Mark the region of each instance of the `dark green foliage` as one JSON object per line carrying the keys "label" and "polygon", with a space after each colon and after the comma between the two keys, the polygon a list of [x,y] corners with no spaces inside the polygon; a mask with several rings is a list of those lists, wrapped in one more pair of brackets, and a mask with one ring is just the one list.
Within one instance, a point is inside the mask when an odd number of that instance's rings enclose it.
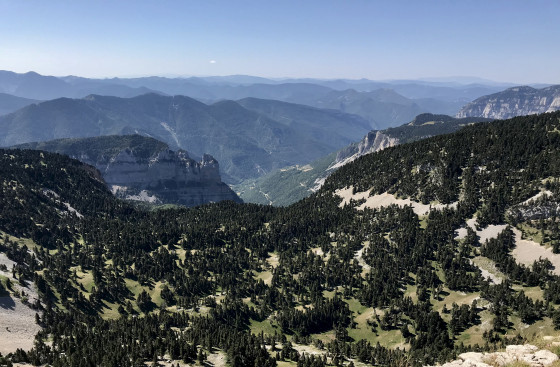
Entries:
{"label": "dark green foliage", "polygon": [[[137,366],[169,354],[174,359],[192,363],[219,348],[226,353],[231,366],[276,366],[276,361],[266,349],[286,345],[277,355],[303,366],[321,366],[331,362],[318,357],[300,355],[289,346],[287,334],[294,343],[312,343],[316,333],[329,332],[335,337],[328,343],[314,342],[328,351],[334,365],[352,357],[373,365],[408,364],[418,366],[446,361],[465,348],[455,345],[453,337],[480,321],[478,304],[451,307],[452,322],[446,322],[431,303],[444,297],[443,287],[464,292],[478,291],[490,304],[494,328],[484,335],[489,348],[505,341],[503,333],[511,328],[510,316],[517,315],[527,324],[548,316],[559,326],[556,303],[560,303],[560,278],[550,273],[550,262],[538,261],[530,267],[517,265],[511,256],[514,238],[509,227],[496,238],[480,245],[472,231],[464,241],[455,240],[455,231],[490,202],[500,204],[501,211],[483,215],[488,223],[502,220],[507,209],[533,195],[544,179],[558,174],[558,113],[470,127],[454,135],[433,138],[362,158],[343,170],[357,177],[335,174],[321,191],[289,207],[282,208],[226,202],[187,209],[144,211],[115,200],[88,167],[60,155],[29,151],[1,151],[2,183],[0,229],[10,234],[35,238],[39,246],[31,253],[6,237],[0,241],[0,250],[16,263],[16,279],[34,281],[41,297],[43,331],[37,336],[36,348],[21,356],[36,365],[71,366]],[[340,206],[334,189],[351,185],[361,190],[389,190],[418,199],[438,198],[445,202],[461,199],[456,207],[432,211],[421,221],[411,208],[394,206],[358,211],[350,205]],[[410,348],[393,350],[349,337],[353,315],[348,304],[351,298],[377,310],[369,324],[380,331],[399,330]],[[488,284],[469,260],[479,251],[496,262],[507,278],[500,284]],[[279,326],[275,335],[251,335],[250,323],[266,321]],[[535,301],[513,287],[514,283],[543,288],[545,301]],[[92,275],[94,287],[86,293],[76,274],[76,269]],[[118,306],[119,319],[104,321],[101,317],[109,302]],[[438,164],[442,170],[437,179],[415,166],[433,170]],[[404,295],[408,286],[416,286],[418,301]],[[142,287],[136,298],[126,285],[130,282]],[[269,270],[270,284],[255,276]],[[494,141],[493,146],[478,146],[477,139]],[[529,130],[532,147],[520,142]],[[484,151],[509,153],[498,159]],[[72,215],[65,203],[84,216]],[[272,267],[270,253],[279,259]],[[379,164],[378,171],[371,171],[371,164]],[[379,156],[394,164],[389,168]],[[329,257],[316,254],[319,247]],[[205,306],[205,313],[194,313]]]}

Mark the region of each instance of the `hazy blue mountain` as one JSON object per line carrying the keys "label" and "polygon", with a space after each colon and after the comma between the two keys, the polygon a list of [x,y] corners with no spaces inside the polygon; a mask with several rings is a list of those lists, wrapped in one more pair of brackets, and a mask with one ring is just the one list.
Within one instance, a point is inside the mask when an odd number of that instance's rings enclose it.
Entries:
{"label": "hazy blue mountain", "polygon": [[14,73],[9,71],[0,71],[0,93],[5,93],[24,98],[40,100],[46,100],[64,97],[75,98],[81,98],[91,94],[95,94],[110,95],[122,97],[131,97],[147,93],[153,91],[145,87],[132,88],[118,83],[111,83],[110,80],[100,80],[76,77],[65,77],[61,78],[50,76],[44,76],[34,72],[30,72],[23,74]]}
{"label": "hazy blue mountain", "polygon": [[[103,135],[138,134],[154,137],[167,143],[172,149],[185,148],[198,155],[209,153],[218,159],[226,182],[233,182],[256,177],[282,167],[311,161],[337,150],[362,136],[368,130],[362,120],[355,116],[351,117],[333,111],[324,113],[302,106],[283,105],[287,113],[288,107],[312,111],[325,120],[300,120],[296,126],[277,121],[265,115],[245,108],[235,101],[224,101],[209,105],[184,96],[169,97],[156,94],[148,94],[132,98],[123,98],[103,96],[89,96],[83,99],[73,99],[63,98],[32,105],[0,118],[0,128],[4,133],[0,138],[0,146],[10,146],[27,142],[49,140],[68,137],[90,137]],[[329,128],[330,124],[336,123],[338,127],[344,124],[339,116],[346,116],[347,128],[337,133],[337,128]],[[322,132],[331,131],[330,135]]]}
{"label": "hazy blue mountain", "polygon": [[337,110],[322,109],[309,106],[278,101],[253,98],[246,98],[236,102],[248,109],[264,115],[279,122],[311,136],[315,139],[329,143],[333,146],[339,144],[341,137],[354,141],[356,136],[362,136],[364,131],[370,130],[370,125],[368,121],[360,116],[344,113]]}
{"label": "hazy blue mountain", "polygon": [[43,76],[34,72],[30,72],[23,74],[19,74],[8,71],[0,71],[0,92],[10,94],[15,96],[33,99],[38,99],[42,100],[58,98],[64,96],[70,96],[72,93],[72,88],[66,83],[58,78],[51,76]]}
{"label": "hazy blue mountain", "polygon": [[0,93],[0,115],[8,114],[28,105],[40,102],[36,100],[19,97],[4,93]]}
{"label": "hazy blue mountain", "polygon": [[426,111],[413,101],[389,89],[381,89],[370,92],[360,92],[352,89],[341,91],[333,91],[329,93],[315,102],[315,106],[322,108],[337,109],[347,113],[356,114],[365,118],[370,122],[372,128],[385,128],[393,126],[397,126],[411,120],[415,116]]}
{"label": "hazy blue mountain", "polygon": [[340,91],[348,89],[352,89],[363,92],[368,92],[380,89],[392,89],[396,92],[410,99],[419,99],[428,98],[451,102],[461,102],[466,103],[484,95],[500,91],[513,85],[512,84],[479,81],[472,83],[465,83],[455,82],[451,80],[440,81],[406,80],[374,81],[366,79],[352,80],[343,79],[333,80],[307,79],[289,79],[282,82],[303,82],[316,84]]}
{"label": "hazy blue mountain", "polygon": [[544,88],[537,89],[527,86],[522,86],[510,88],[501,92],[481,97],[463,107],[457,114],[458,117],[463,117],[474,116],[498,119],[504,119],[518,116],[543,113],[548,112],[552,112],[560,109],[560,85],[556,85]]}
{"label": "hazy blue mountain", "polygon": [[[250,97],[281,100],[295,103],[312,104],[313,100],[333,90],[343,91],[349,89],[364,92],[369,92],[379,89],[390,89],[410,99],[431,99],[464,104],[481,96],[497,92],[509,86],[503,83],[473,79],[444,80],[440,81],[418,80],[406,80],[374,81],[366,79],[353,80],[347,79],[328,80],[308,78],[290,79],[271,79],[244,75],[174,78],[156,77],[93,79],[71,76],[59,77],[43,76],[33,72],[22,74],[5,71],[0,71],[0,92],[36,99],[52,99],[60,97],[83,97],[89,94],[103,94],[128,97],[151,91],[172,95],[186,95],[203,101],[214,101],[222,99],[239,99]],[[469,80],[474,83],[466,84]]]}

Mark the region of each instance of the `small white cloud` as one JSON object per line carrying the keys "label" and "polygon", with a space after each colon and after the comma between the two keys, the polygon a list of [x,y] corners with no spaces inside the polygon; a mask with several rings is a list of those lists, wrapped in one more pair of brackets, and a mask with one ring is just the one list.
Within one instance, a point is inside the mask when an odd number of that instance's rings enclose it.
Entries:
{"label": "small white cloud", "polygon": [[215,64],[216,62],[216,60],[210,60],[209,63],[211,64]]}

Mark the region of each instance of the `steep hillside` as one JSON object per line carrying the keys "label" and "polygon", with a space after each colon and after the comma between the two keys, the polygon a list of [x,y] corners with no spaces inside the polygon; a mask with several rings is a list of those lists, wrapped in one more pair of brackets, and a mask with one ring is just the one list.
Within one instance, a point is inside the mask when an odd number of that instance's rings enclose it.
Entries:
{"label": "steep hillside", "polygon": [[328,176],[340,167],[364,155],[396,145],[456,131],[469,124],[491,120],[482,118],[465,118],[459,119],[444,115],[422,114],[407,124],[395,128],[391,128],[380,131],[370,131],[361,141],[352,144],[336,152],[305,165],[286,167],[272,172],[259,178],[242,183],[234,188],[245,201],[263,204],[280,205],[289,205],[305,197],[318,190]]}
{"label": "steep hillside", "polygon": [[[3,193],[0,197],[0,253],[14,263],[14,279],[35,284],[39,298],[37,321],[42,328],[31,350],[21,350],[8,356],[11,361],[65,366],[102,365],[131,367],[162,364],[189,364],[220,361],[235,366],[267,367],[278,366],[421,366],[442,363],[470,351],[489,351],[511,344],[523,344],[526,338],[555,335],[560,325],[560,231],[556,215],[560,196],[560,112],[465,127],[457,132],[389,148],[359,158],[336,171],[316,194],[286,208],[226,202],[187,209],[174,209],[146,212],[129,207],[114,198],[83,164],[60,155],[30,151],[2,151],[0,163]],[[9,298],[19,297],[3,280],[1,291]]]}
{"label": "steep hillside", "polygon": [[290,103],[272,100],[267,100],[252,98],[248,98],[236,101],[244,107],[291,127],[306,135],[312,136],[315,140],[328,142],[332,146],[337,145],[341,136],[351,141],[358,135],[363,134],[363,131],[370,129],[370,124],[362,117],[341,112],[337,110],[321,109],[308,106]]}
{"label": "steep hillside", "polygon": [[[94,136],[137,133],[153,137],[165,142],[173,148],[185,148],[197,155],[208,153],[218,158],[226,181],[235,182],[248,178],[253,178],[275,169],[316,159],[342,147],[363,135],[368,130],[357,118],[340,115],[335,118],[333,113],[318,113],[323,120],[299,120],[297,126],[274,120],[264,115],[247,109],[232,101],[224,101],[208,105],[184,96],[167,97],[155,94],[149,94],[131,98],[92,96],[78,100],[64,98],[29,106],[12,114],[0,118],[0,127],[4,133],[0,140],[0,146],[9,146],[21,143],[71,137],[90,137]],[[349,128],[338,131],[328,125],[340,126],[346,122]],[[330,130],[331,134],[323,133]]]}
{"label": "steep hillside", "polygon": [[[129,212],[128,205],[120,202],[111,194],[98,171],[92,167],[63,155],[31,150],[9,150],[1,149],[0,158],[2,189],[2,201],[0,217],[0,229],[13,235],[29,237],[40,243],[54,243],[68,240],[72,230],[59,225],[57,218],[63,220],[87,216],[106,216]],[[87,201],[83,196],[87,194]]]}
{"label": "steep hillside", "polygon": [[555,111],[560,109],[560,86],[556,85],[541,89],[537,89],[526,86],[509,88],[504,91],[481,97],[466,105],[457,113],[457,117],[483,117],[495,119],[504,119],[523,115],[536,114]]}
{"label": "steep hillside", "polygon": [[89,138],[64,139],[45,142],[24,144],[15,147],[21,149],[36,149],[65,154],[95,167],[100,171],[112,192],[119,197],[131,200],[163,204],[175,204],[193,206],[225,200],[241,201],[233,191],[221,181],[218,162],[209,155],[204,155],[200,162],[191,159],[186,151],[174,152],[164,143],[154,139],[137,135],[123,136],[108,136]]}

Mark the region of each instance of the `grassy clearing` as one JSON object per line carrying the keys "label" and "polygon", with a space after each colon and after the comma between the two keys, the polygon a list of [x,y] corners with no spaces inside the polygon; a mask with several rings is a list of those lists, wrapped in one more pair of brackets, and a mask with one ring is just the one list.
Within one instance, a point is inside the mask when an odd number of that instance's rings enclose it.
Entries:
{"label": "grassy clearing", "polygon": [[330,331],[322,333],[317,334],[313,334],[313,337],[320,340],[325,344],[335,340],[335,332],[334,330],[330,330]]}
{"label": "grassy clearing", "polygon": [[477,344],[482,345],[484,344],[484,340],[482,336],[484,332],[492,328],[492,321],[491,321],[494,317],[489,310],[485,310],[479,313],[481,323],[479,325],[475,325],[467,329],[461,333],[457,337],[457,342],[462,342],[466,345],[472,345]]}
{"label": "grassy clearing", "polygon": [[4,237],[3,238],[7,237],[10,241],[15,242],[20,246],[23,247],[24,245],[28,247],[29,250],[33,250],[42,246],[37,245],[32,239],[15,237],[2,231],[0,231],[0,237]]}
{"label": "grassy clearing", "polygon": [[76,270],[77,280],[79,284],[81,284],[88,294],[91,293],[92,289],[94,285],[93,275],[92,272],[82,272],[78,270],[77,271],[77,266],[73,268],[70,269],[72,270],[76,269]]}
{"label": "grassy clearing", "polygon": [[335,290],[329,291],[323,291],[323,297],[327,298],[325,299],[330,299],[334,298],[335,295],[338,291],[338,295],[340,295],[340,292],[338,290],[338,286]]}
{"label": "grassy clearing", "polygon": [[102,311],[100,315],[103,319],[108,320],[112,320],[117,319],[121,316],[120,315],[118,311],[119,304],[117,303],[113,303],[105,301],[104,302],[104,306]]}
{"label": "grassy clearing", "polygon": [[529,222],[524,222],[526,223],[521,223],[516,226],[522,233],[522,239],[527,239],[540,244],[543,244],[543,233],[539,230],[536,228],[531,226]]}
{"label": "grassy clearing", "polygon": [[297,366],[297,362],[289,361],[277,361],[277,366],[280,367],[293,367]]}
{"label": "grassy clearing", "polygon": [[447,287],[444,287],[444,294],[449,294],[440,300],[436,300],[432,299],[431,301],[434,307],[434,310],[439,312],[444,320],[449,321],[451,316],[442,312],[445,305],[449,311],[452,308],[453,302],[460,306],[461,305],[466,304],[470,305],[473,300],[477,299],[477,302],[480,298],[480,292],[466,293],[454,291],[449,290]]}
{"label": "grassy clearing", "polygon": [[509,318],[510,322],[513,324],[513,328],[508,331],[506,335],[510,336],[514,336],[519,333],[523,337],[532,340],[552,335],[557,335],[558,331],[554,329],[551,318],[544,318],[543,320],[539,320],[530,325],[522,323],[519,317],[514,315]]}
{"label": "grassy clearing", "polygon": [[415,285],[407,284],[404,294],[404,297],[410,297],[414,303],[417,303],[418,302],[417,291],[417,286]]}
{"label": "grassy clearing", "polygon": [[250,330],[252,334],[258,335],[262,332],[266,335],[274,335],[275,332],[280,333],[281,331],[279,327],[271,322],[271,320],[267,319],[263,321],[259,321],[251,320],[250,326]]}
{"label": "grassy clearing", "polygon": [[540,300],[544,300],[544,294],[543,290],[539,287],[538,286],[534,287],[525,287],[516,284],[512,287],[514,290],[519,291],[523,290],[526,296],[530,297],[533,301]]}

